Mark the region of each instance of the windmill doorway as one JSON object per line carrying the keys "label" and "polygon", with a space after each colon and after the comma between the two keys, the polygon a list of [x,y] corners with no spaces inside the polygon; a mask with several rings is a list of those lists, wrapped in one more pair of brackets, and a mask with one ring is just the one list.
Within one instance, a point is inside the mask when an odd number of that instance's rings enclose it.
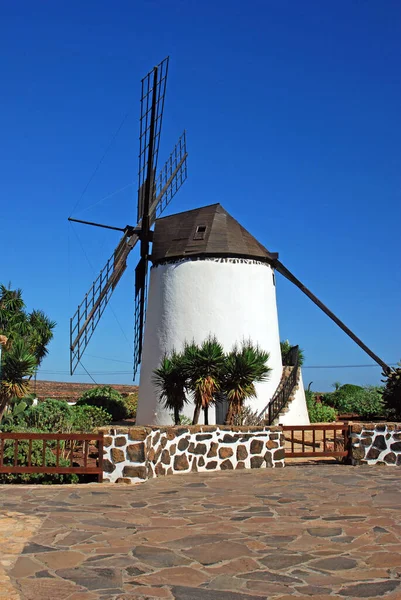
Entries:
{"label": "windmill doorway", "polygon": [[224,398],[217,402],[215,407],[216,413],[216,424],[223,425],[225,425],[228,408],[228,402],[226,398]]}

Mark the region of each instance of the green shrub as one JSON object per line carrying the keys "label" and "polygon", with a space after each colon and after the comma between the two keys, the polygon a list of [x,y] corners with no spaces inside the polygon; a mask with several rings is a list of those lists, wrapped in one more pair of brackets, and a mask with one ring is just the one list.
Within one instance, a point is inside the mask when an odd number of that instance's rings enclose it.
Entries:
{"label": "green shrub", "polygon": [[123,400],[128,412],[127,417],[130,418],[135,418],[136,416],[138,401],[138,392],[135,392],[131,393],[127,396],[123,398]]}
{"label": "green shrub", "polygon": [[91,433],[95,428],[105,426],[110,424],[112,420],[111,414],[104,409],[97,406],[86,405],[78,406],[76,405],[72,407],[72,412],[71,429],[76,432]]}
{"label": "green shrub", "polygon": [[23,421],[25,416],[26,411],[28,407],[32,405],[33,400],[29,398],[20,398],[14,397],[9,401],[5,412],[1,421],[1,425],[9,425],[16,424]]}
{"label": "green shrub", "polygon": [[[18,473],[12,474],[4,473],[0,475],[0,483],[45,483],[49,484],[54,483],[76,483],[80,480],[77,474]],[[31,466],[43,466],[43,444],[42,440],[32,440]],[[18,440],[18,466],[28,466],[29,440]],[[14,440],[4,440],[4,454],[3,458],[4,466],[10,465],[14,465]],[[56,466],[56,457],[51,448],[55,446],[55,442],[47,442],[45,460],[46,466]],[[3,430],[10,432],[27,432],[38,433],[37,429],[18,426],[5,426]],[[59,462],[60,466],[70,466],[70,461],[60,455]]]}
{"label": "green shrub", "polygon": [[[191,419],[186,416],[182,414],[180,414],[179,417],[179,425],[186,426],[192,425],[192,419]],[[173,422],[174,422],[174,413],[170,413],[170,417]]]}
{"label": "green shrub", "polygon": [[102,408],[112,415],[112,421],[117,421],[122,420],[128,417],[128,410],[120,393],[109,386],[99,386],[84,393],[79,399],[76,404],[76,406],[90,405]]}
{"label": "green shrub", "polygon": [[243,406],[239,413],[234,416],[233,422],[235,426],[264,426],[264,416],[260,416],[260,413],[257,411],[253,411],[250,406]]}
{"label": "green shrub", "polygon": [[20,427],[21,431],[33,429],[39,432],[48,433],[92,432],[97,427],[109,425],[112,420],[111,414],[104,409],[97,406],[85,405],[79,405],[71,406],[65,401],[53,399],[47,399],[37,405],[21,411],[17,410],[20,404],[16,404],[14,409],[8,412],[1,424],[5,431],[10,426]]}
{"label": "green shrub", "polygon": [[306,389],[305,393],[306,401],[309,417],[311,423],[315,423],[332,422],[336,420],[337,414],[335,409],[320,402],[316,400],[314,393]]}
{"label": "green shrub", "polygon": [[376,386],[364,386],[363,400],[359,408],[359,415],[366,418],[370,418],[382,416],[385,416],[386,412],[385,405],[383,401],[383,388]]}
{"label": "green shrub", "polygon": [[352,408],[355,404],[355,399],[359,397],[363,389],[360,385],[348,384],[340,385],[338,382],[335,384],[336,388],[334,392],[328,393],[323,396],[323,401],[331,406],[337,408],[340,412],[347,413],[353,412]]}
{"label": "green shrub", "polygon": [[67,432],[71,430],[72,412],[72,408],[65,400],[49,399],[49,398],[35,406],[32,406],[24,412],[23,417],[19,422],[29,428],[34,428],[39,431],[44,432],[56,433]]}
{"label": "green shrub", "polygon": [[372,418],[377,416],[381,416],[385,412],[381,388],[373,386],[368,386],[362,387],[350,384],[345,384],[330,394],[326,394],[323,398],[324,403],[332,406],[340,413],[346,414],[351,413],[356,414],[364,418]]}

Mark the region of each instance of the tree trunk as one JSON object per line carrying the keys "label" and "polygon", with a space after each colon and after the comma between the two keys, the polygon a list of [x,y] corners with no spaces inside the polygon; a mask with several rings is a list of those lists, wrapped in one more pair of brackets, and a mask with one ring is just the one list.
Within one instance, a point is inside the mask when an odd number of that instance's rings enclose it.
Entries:
{"label": "tree trunk", "polygon": [[2,395],[0,395],[0,424],[1,422],[7,407],[8,399],[8,398]]}
{"label": "tree trunk", "polygon": [[196,403],[194,413],[192,425],[194,425],[198,424],[201,408],[200,404]]}
{"label": "tree trunk", "polygon": [[234,410],[233,403],[229,401],[229,405],[226,417],[225,425],[232,425],[234,414]]}
{"label": "tree trunk", "polygon": [[207,425],[209,424],[208,415],[209,407],[207,404],[204,409],[204,424]]}
{"label": "tree trunk", "polygon": [[174,409],[174,417],[175,425],[179,425],[180,423],[180,416],[179,407],[175,406]]}

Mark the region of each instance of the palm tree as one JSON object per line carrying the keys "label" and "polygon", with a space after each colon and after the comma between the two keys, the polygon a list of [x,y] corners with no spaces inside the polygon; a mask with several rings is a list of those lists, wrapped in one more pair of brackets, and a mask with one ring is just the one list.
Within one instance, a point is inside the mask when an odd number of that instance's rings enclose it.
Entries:
{"label": "palm tree", "polygon": [[198,347],[194,342],[185,346],[184,353],[185,368],[187,375],[189,390],[193,393],[195,406],[193,420],[193,424],[197,424],[199,419],[201,409],[204,409],[204,422],[208,425],[208,410],[210,405],[216,401],[216,396],[220,390],[225,358],[223,347],[214,336],[210,336]]}
{"label": "palm tree", "polygon": [[2,352],[0,368],[0,421],[7,404],[12,397],[21,397],[26,394],[29,386],[28,380],[34,375],[41,362],[47,353],[47,346],[53,336],[53,330],[56,324],[47,317],[43,311],[35,310],[28,314],[25,310],[25,305],[22,298],[22,293],[20,289],[12,290],[0,284],[0,341]]}
{"label": "palm tree", "polygon": [[8,337],[11,343],[12,338],[16,335],[20,335],[21,330],[25,335],[27,332],[27,319],[25,311],[24,312],[25,305],[22,298],[22,289],[12,290],[1,284],[0,287],[0,332]]}
{"label": "palm tree", "polygon": [[255,383],[266,381],[268,378],[271,370],[267,365],[269,354],[263,351],[249,340],[243,342],[240,348],[236,347],[227,355],[224,367],[224,373],[223,392],[229,403],[229,406],[226,418],[226,425],[233,425],[234,417],[240,413],[244,406],[245,400],[249,398],[256,397]]}
{"label": "palm tree", "polygon": [[1,284],[0,287],[0,327],[4,328],[2,320],[3,314],[5,319],[6,313],[17,313],[22,312],[25,306],[22,297],[22,289],[12,290]]}
{"label": "palm tree", "polygon": [[29,350],[37,358],[37,367],[39,367],[42,361],[48,352],[47,347],[53,336],[53,331],[56,325],[55,321],[52,321],[42,310],[34,310],[29,314],[25,312],[25,305],[22,298],[22,292],[20,289],[14,290],[7,288],[3,285],[0,285],[0,332],[9,338],[10,344],[15,339],[24,339]]}
{"label": "palm tree", "polygon": [[53,330],[56,326],[56,322],[51,320],[42,310],[34,310],[28,317],[31,330],[30,338],[30,344],[31,350],[36,357],[37,361],[37,366],[39,367],[43,359],[47,356],[48,352],[47,346],[53,337]]}
{"label": "palm tree", "polygon": [[174,351],[171,356],[165,355],[162,360],[159,368],[154,370],[153,381],[159,392],[159,399],[163,401],[165,409],[173,410],[175,425],[179,425],[180,421],[180,415],[187,400],[186,395],[186,372],[184,368],[182,355],[176,354]]}
{"label": "palm tree", "polygon": [[3,350],[1,358],[0,371],[0,422],[6,409],[8,403],[12,397],[22,398],[28,393],[29,383],[27,379],[34,374],[37,364],[36,357],[31,353],[22,339],[16,339],[10,345],[5,335],[1,337],[1,341]]}

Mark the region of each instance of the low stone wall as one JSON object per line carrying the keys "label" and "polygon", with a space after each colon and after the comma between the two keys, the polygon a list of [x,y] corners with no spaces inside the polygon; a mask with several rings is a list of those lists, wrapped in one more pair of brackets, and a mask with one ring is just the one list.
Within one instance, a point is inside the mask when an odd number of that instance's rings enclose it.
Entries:
{"label": "low stone wall", "polygon": [[191,426],[187,427],[135,427],[101,428],[104,434],[104,481],[134,483],[154,477],[178,473],[223,470],[276,467],[284,467],[284,438],[279,427],[239,427],[217,426]]}
{"label": "low stone wall", "polygon": [[377,464],[384,465],[401,466],[401,424],[397,423],[352,423],[351,445],[352,459],[352,464]]}

